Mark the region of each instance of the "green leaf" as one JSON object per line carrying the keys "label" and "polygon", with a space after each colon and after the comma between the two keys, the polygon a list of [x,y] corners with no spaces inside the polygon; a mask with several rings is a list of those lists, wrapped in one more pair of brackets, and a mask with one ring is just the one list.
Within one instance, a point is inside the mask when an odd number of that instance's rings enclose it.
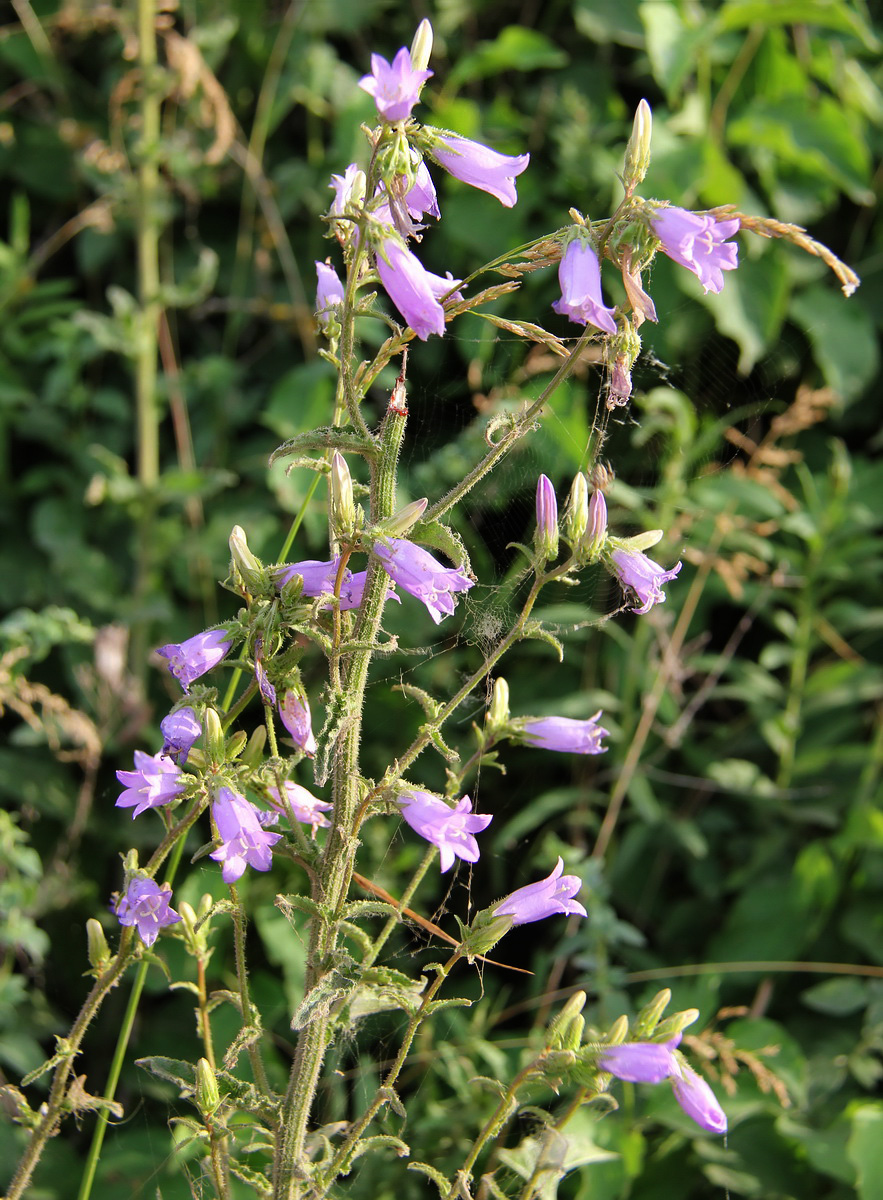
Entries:
{"label": "green leaf", "polygon": [[843,1016],[862,1010],[868,1005],[869,993],[867,981],[855,978],[847,977],[828,979],[805,990],[801,995],[801,1001],[811,1009],[833,1016]]}
{"label": "green leaf", "polygon": [[857,1183],[858,1200],[880,1200],[883,1175],[883,1105],[879,1102],[858,1103],[851,1108],[852,1132],[847,1145],[847,1152],[850,1160],[855,1166],[858,1174]]}
{"label": "green leaf", "polygon": [[673,4],[661,4],[654,0],[640,4],[640,15],[646,34],[646,47],[655,78],[665,91],[670,101],[678,94],[688,74],[696,69],[698,45],[709,37],[708,21],[702,20],[691,25],[684,20],[681,8]]}
{"label": "green leaf", "polygon": [[481,42],[475,50],[461,57],[448,74],[444,84],[446,91],[455,91],[464,83],[501,74],[510,71],[529,71],[547,68],[560,68],[568,63],[568,55],[560,49],[546,36],[535,30],[516,25],[504,27],[494,41]]}
{"label": "green leaf", "polygon": [[857,7],[831,0],[730,0],[719,13],[715,22],[719,30],[728,31],[759,26],[768,28],[788,25],[815,26],[855,35],[869,49],[877,49],[880,43],[872,28],[865,23]]}
{"label": "green leaf", "polygon": [[613,43],[634,48],[644,48],[645,38],[638,0],[576,0],[573,12],[574,22],[578,31],[592,42],[603,44]]}
{"label": "green leaf", "polygon": [[[772,251],[757,259],[747,258],[743,252],[738,270],[725,274],[724,295],[703,294],[698,298],[712,314],[719,330],[733,339],[740,348],[738,367],[740,374],[747,375],[778,339],[786,313],[790,289],[787,272],[777,251]],[[699,281],[690,289],[696,291]]]}
{"label": "green leaf", "polygon": [[848,403],[858,398],[878,370],[880,359],[879,348],[872,320],[864,308],[854,302],[849,302],[830,286],[817,285],[792,298],[788,314],[806,333],[826,382]]}

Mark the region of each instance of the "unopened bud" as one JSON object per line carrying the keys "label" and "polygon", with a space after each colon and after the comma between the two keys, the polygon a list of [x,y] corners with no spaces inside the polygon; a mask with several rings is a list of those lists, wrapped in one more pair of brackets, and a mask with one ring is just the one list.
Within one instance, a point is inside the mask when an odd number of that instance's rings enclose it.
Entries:
{"label": "unopened bud", "polygon": [[537,553],[543,561],[556,558],[558,554],[558,517],[557,502],[554,487],[548,478],[543,473],[538,480],[536,495],[536,514],[537,526],[534,540]]}
{"label": "unopened bud", "polygon": [[667,988],[660,991],[639,1013],[634,1023],[633,1031],[636,1039],[645,1039],[653,1034],[664,1012],[671,1000],[672,992]]}
{"label": "unopened bud", "polygon": [[247,734],[241,730],[237,730],[227,741],[225,754],[227,761],[232,761],[239,757],[245,748],[247,743]]}
{"label": "unopened bud", "polygon": [[331,466],[331,502],[332,522],[337,533],[345,537],[353,532],[355,527],[355,508],[353,494],[352,478],[346,461],[339,452],[335,452]]}
{"label": "unopened bud", "polygon": [[655,1040],[664,1041],[675,1037],[699,1018],[700,1014],[698,1009],[692,1008],[675,1014],[658,1023],[655,1029]]}
{"label": "unopened bud", "polygon": [[87,939],[87,952],[90,965],[97,971],[102,971],[110,961],[111,955],[103,928],[98,920],[94,918],[89,918],[86,923]]}
{"label": "unopened bud", "polygon": [[406,505],[378,526],[378,533],[384,536],[400,537],[407,533],[422,516],[428,505],[428,498],[422,498]]}
{"label": "unopened bud", "polygon": [[650,530],[626,538],[616,539],[618,545],[625,549],[635,552],[644,552],[654,546],[662,539],[664,530]]}
{"label": "unopened bud", "polygon": [[505,725],[509,720],[510,715],[509,706],[509,686],[504,678],[498,677],[494,684],[491,703],[487,713],[487,725],[492,728]]}
{"label": "unopened bud", "polygon": [[262,564],[250,550],[247,543],[245,532],[240,526],[236,525],[232,529],[229,539],[229,544],[233,565],[246,580],[249,576],[260,575],[262,568]]}
{"label": "unopened bud", "polygon": [[211,708],[206,708],[203,719],[206,736],[205,745],[210,762],[217,764],[224,763],[226,756],[225,738],[220,718],[217,712]]}
{"label": "unopened bud", "polygon": [[548,1044],[554,1048],[575,1051],[580,1045],[585,1024],[582,1014],[587,998],[586,992],[578,991],[571,996],[560,1013],[550,1025]]}
{"label": "unopened bud", "polygon": [[652,128],[652,115],[650,107],[646,100],[642,99],[637,108],[630,137],[626,148],[624,164],[624,181],[628,195],[645,179],[650,160],[650,148]]}
{"label": "unopened bud", "polygon": [[420,71],[427,70],[433,46],[433,29],[429,20],[424,18],[418,26],[413,39],[410,50],[411,65],[414,70]]}
{"label": "unopened bud", "polygon": [[602,491],[594,491],[588,505],[588,522],[583,544],[585,554],[588,562],[596,561],[599,556],[607,537],[608,515],[606,501]]}
{"label": "unopened bud", "polygon": [[267,740],[267,734],[265,725],[259,725],[253,731],[241,756],[242,763],[252,768],[259,766],[262,760],[264,748]]}
{"label": "unopened bud", "polygon": [[625,1015],[621,1015],[612,1025],[604,1041],[605,1045],[618,1045],[623,1043],[628,1035],[629,1029],[629,1024],[628,1019]]}
{"label": "unopened bud", "polygon": [[579,543],[585,533],[588,522],[588,484],[584,474],[580,471],[575,477],[572,484],[564,520],[565,537],[572,547]]}
{"label": "unopened bud", "polygon": [[209,1117],[213,1115],[220,1105],[220,1094],[215,1074],[209,1062],[204,1058],[200,1058],[197,1063],[196,1074],[196,1102],[200,1112],[204,1116]]}

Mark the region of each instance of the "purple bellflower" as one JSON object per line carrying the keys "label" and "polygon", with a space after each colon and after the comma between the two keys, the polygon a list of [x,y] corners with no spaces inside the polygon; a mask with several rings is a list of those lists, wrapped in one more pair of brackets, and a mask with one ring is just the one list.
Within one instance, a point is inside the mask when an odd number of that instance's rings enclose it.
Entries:
{"label": "purple bellflower", "polygon": [[605,1047],[599,1057],[598,1064],[601,1069],[624,1081],[656,1084],[669,1077],[677,1074],[679,1069],[673,1050],[680,1040],[680,1036],[665,1043],[634,1042]]}
{"label": "purple bellflower", "polygon": [[435,187],[425,163],[421,158],[416,170],[414,183],[406,194],[405,200],[409,213],[417,221],[426,214],[438,220],[441,216]]}
{"label": "purple bellflower", "polygon": [[330,186],[334,191],[335,195],[329,211],[332,216],[342,216],[350,204],[358,203],[364,199],[364,191],[365,183],[364,172],[354,163],[350,163],[343,175],[332,174]]}
{"label": "purple bellflower", "polygon": [[602,296],[600,266],[595,250],[583,236],[576,235],[567,245],[559,265],[558,277],[563,297],[552,305],[554,311],[569,318],[571,322],[584,325],[591,324],[608,333],[615,334],[617,330],[613,309],[604,305]]}
{"label": "purple bellflower", "polygon": [[661,585],[672,580],[680,573],[682,563],[678,562],[671,570],[666,571],[642,552],[617,547],[609,554],[614,571],[622,586],[634,593],[641,605],[631,610],[640,615],[646,614],[655,604],[664,602],[666,598]]}
{"label": "purple bellflower", "polygon": [[473,814],[471,798],[464,796],[453,809],[441,799],[423,791],[413,790],[401,794],[398,798],[404,820],[422,837],[439,848],[441,872],[445,872],[453,866],[455,856],[471,863],[479,860],[479,850],[474,834],[483,831],[493,819],[491,815]]}
{"label": "purple bellflower", "polygon": [[217,665],[230,652],[231,644],[227,630],[212,629],[199,633],[179,644],[168,644],[158,648],[157,653],[168,660],[168,669],[180,682],[185,691],[189,689],[190,684]]}
{"label": "purple bellflower", "polygon": [[722,1134],[727,1132],[728,1124],[726,1115],[717,1100],[709,1084],[691,1068],[681,1061],[672,1076],[674,1095],[679,1105],[688,1116],[708,1132]]}
{"label": "purple bellflower", "polygon": [[164,739],[162,754],[181,764],[186,763],[190,750],[202,733],[202,726],[196,717],[194,710],[189,707],[182,707],[167,715],[160,723],[160,729]]}
{"label": "purple bellflower", "polygon": [[558,752],[582,754],[603,754],[607,748],[601,744],[601,739],[610,733],[597,723],[602,714],[600,709],[593,717],[584,720],[561,717],[551,717],[526,721],[523,726],[523,738],[528,745]]}
{"label": "purple bellflower", "polygon": [[334,309],[343,303],[344,297],[344,290],[343,285],[334,268],[328,262],[315,262],[318,282],[316,300],[316,310],[319,326],[323,331],[327,330]]}
{"label": "purple bellflower", "polygon": [[[340,559],[336,558],[330,561],[308,560],[286,565],[275,572],[275,580],[280,589],[297,575],[302,578],[302,594],[309,597],[314,597],[324,594],[333,594]],[[350,576],[349,571],[345,569],[344,582]]]}
{"label": "purple bellflower", "polygon": [[542,880],[516,890],[493,909],[494,916],[512,916],[512,925],[519,925],[533,922],[555,914],[588,916],[585,907],[574,898],[582,883],[577,876],[563,875],[563,859],[559,857],[556,867],[549,876]]}
{"label": "purple bellflower", "polygon": [[529,155],[509,156],[497,152],[482,144],[454,134],[440,134],[436,131],[429,131],[435,134],[435,140],[429,151],[433,158],[454,177],[469,185],[493,195],[506,207],[513,207],[518,199],[514,179],[525,170],[529,162]]}
{"label": "purple bellflower", "polygon": [[738,245],[727,240],[735,235],[740,228],[740,221],[736,219],[719,221],[707,214],[698,214],[673,206],[656,209],[650,220],[652,230],[660,240],[663,252],[674,261],[691,271],[699,278],[705,292],[719,293],[723,286],[723,271],[736,269],[738,265]]}
{"label": "purple bellflower", "polygon": [[359,86],[374,98],[380,117],[387,122],[394,123],[405,120],[410,116],[413,106],[417,103],[422,84],[434,74],[429,70],[417,70],[413,68],[409,49],[403,47],[397,53],[391,64],[379,54],[371,54],[371,73],[359,79]]}
{"label": "purple bellflower", "polygon": [[210,857],[222,863],[222,877],[225,883],[232,883],[240,878],[248,865],[259,871],[268,871],[271,866],[271,847],[281,838],[281,834],[264,831],[260,811],[243,796],[228,787],[220,788],[212,806],[212,813],[222,844],[210,853]]}
{"label": "purple bellflower", "polygon": [[[359,608],[362,603],[367,576],[367,571],[353,572],[341,589],[340,604],[341,611]],[[401,600],[393,588],[388,588],[386,595],[386,600],[394,600],[400,604]]]}
{"label": "purple bellflower", "polygon": [[[314,839],[318,827],[330,827],[331,822],[324,814],[334,808],[333,804],[319,799],[311,794],[307,789],[292,781],[285,781],[283,785],[286,800],[292,811],[294,816],[298,821],[311,826],[311,834]],[[269,791],[275,804],[284,812],[284,804],[278,789],[270,787]]]}
{"label": "purple bellflower", "polygon": [[[445,314],[438,298],[438,278],[424,268],[415,255],[394,237],[385,237],[376,256],[377,271],[384,288],[403,318],[421,340],[425,340],[433,333],[443,337],[445,326]],[[452,281],[441,291],[442,295],[459,281]]]}
{"label": "purple bellflower", "polygon": [[310,708],[305,696],[292,688],[285,692],[283,700],[279,705],[279,714],[282,721],[294,742],[308,757],[315,756],[317,745],[312,729]]}
{"label": "purple bellflower", "polygon": [[163,752],[151,756],[139,750],[134,751],[135,771],[116,771],[117,779],[125,788],[115,803],[117,807],[133,807],[133,819],[146,809],[160,807],[174,800],[185,788],[180,768],[164,756]]}
{"label": "purple bellflower", "polygon": [[178,922],[182,919],[170,906],[172,892],[171,885],[167,882],[160,886],[153,879],[145,877],[134,877],[130,881],[125,893],[119,900],[115,909],[115,914],[123,926],[136,926],[141,939],[148,948],[154,943],[161,928]]}
{"label": "purple bellflower", "polygon": [[373,551],[380,560],[385,570],[395,583],[424,603],[436,624],[455,611],[454,593],[468,590],[474,585],[467,575],[457,568],[445,568],[427,550],[407,540],[390,537],[385,543],[379,541],[374,544]]}

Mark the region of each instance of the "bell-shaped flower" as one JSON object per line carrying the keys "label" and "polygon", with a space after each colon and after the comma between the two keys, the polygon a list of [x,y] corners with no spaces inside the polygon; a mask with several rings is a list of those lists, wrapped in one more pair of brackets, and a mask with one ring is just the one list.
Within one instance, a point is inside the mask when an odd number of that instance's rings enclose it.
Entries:
{"label": "bell-shaped flower", "polygon": [[371,54],[371,73],[359,79],[359,86],[374,98],[380,117],[387,122],[394,123],[405,120],[410,116],[413,106],[417,103],[422,84],[434,74],[429,70],[416,70],[412,65],[410,51],[403,47],[397,53],[391,64],[379,54]]}
{"label": "bell-shaped flower", "polygon": [[[367,579],[367,571],[361,571],[352,573],[341,589],[340,602],[341,611],[354,609],[361,607],[364,595],[364,590]],[[386,599],[401,604],[401,599],[391,586],[386,593]]]}
{"label": "bell-shaped flower", "polygon": [[374,543],[373,551],[392,580],[403,589],[423,602],[436,624],[455,611],[454,593],[469,590],[473,585],[472,580],[458,568],[446,568],[440,563],[424,548],[406,540],[391,537]]}
{"label": "bell-shaped flower", "polygon": [[149,808],[157,808],[169,803],[185,790],[184,776],[177,765],[164,756],[163,752],[151,756],[137,749],[134,753],[135,771],[116,771],[116,777],[125,788],[115,803],[115,807],[133,807],[133,819]]}
{"label": "bell-shaped flower", "polygon": [[559,266],[559,282],[563,296],[552,305],[554,311],[569,318],[571,322],[584,325],[591,324],[604,331],[614,335],[617,331],[614,310],[604,305],[601,284],[600,265],[594,249],[585,235],[577,234],[567,244]]}
{"label": "bell-shaped flower", "polygon": [[180,915],[170,907],[172,892],[171,885],[167,882],[160,886],[153,879],[145,877],[134,877],[130,881],[125,892],[116,905],[115,914],[123,926],[136,926],[141,939],[148,948],[155,942],[160,929],[180,921]]}
{"label": "bell-shaped flower", "polygon": [[325,332],[337,308],[344,302],[344,287],[334,268],[327,262],[315,262],[317,274],[316,314],[320,328]]}
{"label": "bell-shaped flower", "polygon": [[606,751],[606,747],[601,744],[601,739],[610,733],[597,723],[602,714],[600,709],[593,717],[586,719],[576,719],[556,716],[525,721],[521,727],[524,741],[531,746],[559,752],[582,754],[599,754]]}
{"label": "bell-shaped flower", "polygon": [[739,219],[718,220],[707,214],[697,214],[672,205],[656,209],[649,221],[653,232],[659,238],[663,252],[674,261],[691,271],[699,278],[705,292],[719,293],[723,286],[723,271],[736,269],[738,265],[738,245],[729,241],[740,229]]}
{"label": "bell-shaped flower", "polygon": [[288,689],[279,705],[279,714],[282,721],[295,744],[309,757],[315,756],[317,745],[312,729],[310,708],[306,696],[302,693],[293,689]]}
{"label": "bell-shaped flower", "polygon": [[202,726],[191,707],[183,707],[172,712],[160,721],[160,730],[164,739],[162,754],[181,764],[186,763],[190,750],[202,733]]}
{"label": "bell-shaped flower", "polygon": [[638,600],[640,606],[631,610],[636,613],[642,615],[647,613],[655,604],[664,602],[666,598],[661,585],[673,580],[681,570],[681,562],[676,563],[668,572],[642,552],[617,547],[611,551],[609,557],[614,572],[622,587],[632,592]]}
{"label": "bell-shaped flower", "polygon": [[680,1038],[664,1043],[634,1042],[605,1047],[598,1059],[598,1067],[624,1081],[656,1084],[678,1072],[679,1068],[673,1052]]}
{"label": "bell-shaped flower", "polygon": [[217,665],[229,652],[231,648],[228,631],[217,629],[212,629],[200,633],[178,644],[168,644],[158,648],[157,653],[168,660],[168,669],[178,680],[186,692],[190,684]]}
{"label": "bell-shaped flower", "polygon": [[453,808],[443,800],[424,791],[412,790],[400,794],[397,801],[401,808],[404,821],[422,837],[439,848],[441,872],[445,872],[453,866],[455,856],[471,863],[479,860],[479,849],[474,834],[483,831],[493,819],[491,815],[472,813],[472,801],[465,795]]}
{"label": "bell-shaped flower", "polygon": [[261,822],[259,810],[243,796],[227,787],[221,787],[212,805],[212,814],[221,842],[220,846],[211,852],[210,857],[222,863],[222,877],[225,883],[232,883],[240,878],[248,865],[259,871],[268,871],[271,866],[271,847],[281,838],[281,834],[266,831]]}
{"label": "bell-shaped flower", "polygon": [[421,340],[426,340],[431,334],[444,335],[445,315],[438,297],[460,282],[453,280],[439,293],[440,279],[426,270],[415,256],[394,235],[383,239],[376,257],[377,271],[384,288],[403,318]]}
{"label": "bell-shaped flower", "polygon": [[495,197],[506,207],[513,207],[518,199],[514,179],[525,170],[529,162],[529,155],[510,156],[499,153],[484,145],[458,135],[427,128],[425,132],[430,135],[429,154],[447,171],[456,178]]}
{"label": "bell-shaped flower", "polygon": [[[275,581],[280,589],[298,575],[302,581],[302,594],[309,597],[314,597],[324,594],[333,595],[340,559],[336,558],[328,561],[316,560],[304,560],[278,568],[274,573]],[[344,571],[344,581],[350,576],[349,570]]]}
{"label": "bell-shaped flower", "polygon": [[493,908],[493,916],[511,916],[513,925],[530,923],[555,914],[588,916],[584,906],[574,898],[582,883],[577,876],[563,875],[564,860],[559,857],[556,867],[549,876],[542,880],[518,889]]}
{"label": "bell-shaped flower", "polygon": [[722,1134],[727,1132],[728,1125],[727,1118],[708,1083],[681,1060],[672,1076],[672,1084],[675,1097],[679,1105],[688,1116],[708,1132]]}
{"label": "bell-shaped flower", "polygon": [[[311,834],[314,839],[318,827],[330,827],[331,822],[324,814],[333,809],[333,804],[319,799],[302,786],[292,781],[284,781],[283,786],[285,799],[297,821],[311,826]],[[280,810],[285,812],[285,803],[280,795],[279,789],[270,786],[269,793]]]}

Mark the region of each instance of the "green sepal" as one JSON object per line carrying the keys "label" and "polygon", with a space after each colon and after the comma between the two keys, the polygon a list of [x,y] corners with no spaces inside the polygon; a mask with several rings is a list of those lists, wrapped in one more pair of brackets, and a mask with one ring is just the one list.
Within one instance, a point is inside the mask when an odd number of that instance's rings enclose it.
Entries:
{"label": "green sepal", "polygon": [[271,455],[269,461],[270,465],[282,458],[296,455],[302,450],[324,451],[333,450],[359,454],[372,461],[378,454],[378,445],[372,440],[367,439],[351,426],[340,427],[331,426],[320,428],[301,434],[279,446]]}
{"label": "green sepal", "polygon": [[543,627],[539,622],[529,622],[525,627],[521,637],[527,639],[540,640],[546,642],[554,648],[558,656],[559,662],[563,661],[564,655],[563,643],[548,630]]}
{"label": "green sepal", "polygon": [[420,1161],[412,1161],[407,1166],[407,1170],[421,1173],[425,1175],[434,1182],[438,1190],[442,1200],[450,1194],[451,1186],[451,1182],[435,1167],[427,1163]]}
{"label": "green sepal", "polygon": [[471,565],[465,545],[459,535],[450,527],[441,522],[420,520],[412,527],[410,540],[428,545],[443,552],[464,572],[471,574]]}

